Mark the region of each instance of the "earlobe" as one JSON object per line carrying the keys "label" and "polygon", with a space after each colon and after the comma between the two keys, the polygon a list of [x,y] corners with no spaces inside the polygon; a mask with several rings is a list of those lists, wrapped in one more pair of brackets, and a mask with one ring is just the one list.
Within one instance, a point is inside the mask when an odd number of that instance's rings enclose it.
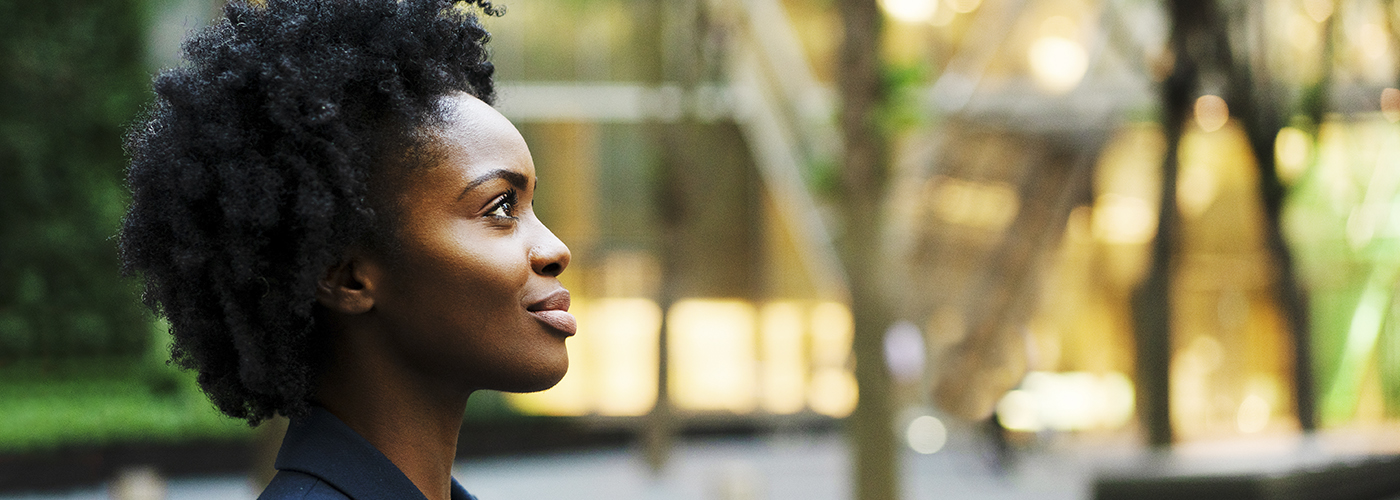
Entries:
{"label": "earlobe", "polygon": [[317,283],[316,298],[321,305],[331,310],[345,314],[362,314],[372,309],[374,305],[374,287],[376,280],[371,274],[372,265],[358,255],[352,255],[330,267]]}

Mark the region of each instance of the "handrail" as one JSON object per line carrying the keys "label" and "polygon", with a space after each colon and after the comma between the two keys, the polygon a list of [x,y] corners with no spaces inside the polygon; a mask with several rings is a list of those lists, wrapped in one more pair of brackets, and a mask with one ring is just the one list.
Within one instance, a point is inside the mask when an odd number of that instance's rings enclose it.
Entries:
{"label": "handrail", "polygon": [[733,116],[753,153],[760,174],[774,199],[781,224],[796,241],[803,267],[821,298],[843,300],[847,298],[847,281],[821,210],[803,177],[804,166],[833,157],[839,149],[839,141],[833,131],[831,101],[817,81],[786,13],[778,0],[718,0],[733,5],[741,35],[731,49],[728,76],[735,103]]}

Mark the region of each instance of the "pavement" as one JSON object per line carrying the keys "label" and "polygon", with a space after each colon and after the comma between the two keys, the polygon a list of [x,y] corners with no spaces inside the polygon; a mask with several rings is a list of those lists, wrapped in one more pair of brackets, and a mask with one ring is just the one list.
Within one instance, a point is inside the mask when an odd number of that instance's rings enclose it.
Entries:
{"label": "pavement", "polygon": [[[537,500],[554,498],[576,500],[849,500],[851,480],[847,447],[838,433],[815,434],[777,434],[751,438],[713,438],[678,442],[666,467],[654,474],[636,449],[622,448],[465,460],[454,465],[454,477],[482,500]],[[970,439],[953,439],[939,452],[923,456],[907,448],[902,454],[906,498],[1071,500],[1087,498],[1092,475],[1101,457],[1076,457],[1057,452],[1022,454],[1013,464],[999,465],[991,448]],[[173,478],[164,482],[165,499],[252,500],[257,494],[244,476]],[[0,500],[96,500],[109,498],[109,484],[65,492],[1,496]]]}
{"label": "pavement", "polygon": [[[1140,477],[1159,475],[1210,477],[1245,475],[1272,477],[1353,461],[1387,457],[1391,464],[1400,453],[1400,427],[1311,435],[1285,434],[1184,443],[1167,452],[1146,452],[1129,433],[1116,436],[1072,435],[1037,435],[1035,445],[1005,456],[970,428],[950,429],[937,452],[923,455],[905,447],[900,455],[905,499],[998,500],[1066,500],[1090,498],[1095,477],[1121,475]],[[849,449],[839,432],[790,431],[747,437],[691,438],[677,442],[666,467],[654,473],[636,449],[618,447],[462,460],[454,465],[454,476],[481,500],[848,500],[852,497]],[[166,500],[253,500],[257,493],[245,476],[156,478],[149,472],[145,482],[155,484]],[[69,491],[0,496],[0,500],[95,500],[111,498],[117,488],[103,485]]]}
{"label": "pavement", "polygon": [[[584,500],[849,500],[851,481],[846,445],[837,435],[803,439],[778,436],[758,441],[722,440],[684,443],[677,447],[667,468],[654,475],[638,455],[625,450],[599,451],[564,455],[485,460],[457,464],[455,476],[482,500],[525,500],[557,498]],[[1074,461],[1051,461],[1035,458],[1001,473],[993,461],[973,450],[952,449],[925,456],[907,450],[904,455],[905,498],[982,499],[1028,499],[1063,500],[1086,498],[1091,477],[1085,467]]]}

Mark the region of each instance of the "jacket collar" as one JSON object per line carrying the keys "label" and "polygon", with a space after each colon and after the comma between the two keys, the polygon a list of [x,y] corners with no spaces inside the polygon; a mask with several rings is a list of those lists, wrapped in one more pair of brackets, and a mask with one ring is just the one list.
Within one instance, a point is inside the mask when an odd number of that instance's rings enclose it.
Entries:
{"label": "jacket collar", "polygon": [[[308,415],[291,420],[275,463],[277,469],[301,472],[319,478],[353,499],[381,499],[385,498],[426,500],[422,493],[387,457],[338,418],[323,408],[313,405]],[[453,478],[451,493],[451,500],[475,500]]]}

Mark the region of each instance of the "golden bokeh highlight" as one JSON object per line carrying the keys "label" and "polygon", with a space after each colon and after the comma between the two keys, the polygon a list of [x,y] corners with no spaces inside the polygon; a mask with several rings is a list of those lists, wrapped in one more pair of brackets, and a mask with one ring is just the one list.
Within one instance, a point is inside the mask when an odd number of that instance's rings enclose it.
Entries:
{"label": "golden bokeh highlight", "polygon": [[1389,36],[1386,32],[1385,28],[1376,23],[1365,23],[1361,28],[1356,40],[1357,45],[1366,59],[1373,63],[1378,62],[1387,56],[1389,51]]}
{"label": "golden bokeh highlight", "polygon": [[811,331],[812,335],[811,354],[813,373],[808,394],[808,404],[814,411],[828,416],[843,417],[853,411],[858,400],[856,382],[850,365],[851,349],[854,333],[854,323],[849,309],[841,303],[825,302],[814,307],[811,313]]}
{"label": "golden bokeh highlight", "polygon": [[1019,197],[1013,187],[1006,183],[970,181],[941,176],[937,176],[929,181],[926,188],[928,199],[932,200],[931,209],[934,215],[941,220],[953,224],[997,231],[1005,229],[1014,219],[1019,210]]}
{"label": "golden bokeh highlight", "polygon": [[1026,432],[1037,432],[1048,429],[1060,431],[1078,431],[1094,429],[1120,429],[1132,421],[1135,397],[1132,383],[1124,373],[1112,371],[1099,374],[1087,372],[1053,372],[1035,371],[1026,375],[1020,387],[1003,395],[996,405],[997,418],[1007,429]]}
{"label": "golden bokeh highlight", "polygon": [[1283,182],[1290,184],[1296,181],[1306,169],[1312,154],[1313,140],[1310,134],[1294,127],[1285,127],[1278,132],[1275,143],[1275,152],[1277,172]]}
{"label": "golden bokeh highlight", "polygon": [[1034,80],[1041,88],[1053,94],[1062,94],[1074,89],[1084,77],[1089,64],[1088,53],[1079,39],[1079,30],[1075,22],[1066,16],[1049,16],[1039,26],[1039,35],[1028,48],[1027,57]]}
{"label": "golden bokeh highlight", "polygon": [[680,409],[702,411],[726,411],[741,413],[753,411],[758,405],[758,361],[756,349],[756,312],[752,304],[737,300],[690,300],[676,302],[667,318],[668,340],[668,359],[670,363],[670,389],[673,400]]}
{"label": "golden bokeh highlight", "polygon": [[880,5],[886,14],[898,21],[911,24],[928,22],[932,20],[939,9],[939,0],[880,0]]}
{"label": "golden bokeh highlight", "polygon": [[1196,100],[1194,107],[1194,116],[1197,124],[1204,132],[1213,132],[1223,127],[1230,117],[1228,106],[1225,100],[1219,96],[1207,94],[1200,97]]}
{"label": "golden bokeh highlight", "polygon": [[791,414],[800,412],[806,405],[808,361],[806,354],[806,326],[802,304],[793,300],[764,304],[759,312],[761,340],[761,359],[762,409],[773,414]]}

